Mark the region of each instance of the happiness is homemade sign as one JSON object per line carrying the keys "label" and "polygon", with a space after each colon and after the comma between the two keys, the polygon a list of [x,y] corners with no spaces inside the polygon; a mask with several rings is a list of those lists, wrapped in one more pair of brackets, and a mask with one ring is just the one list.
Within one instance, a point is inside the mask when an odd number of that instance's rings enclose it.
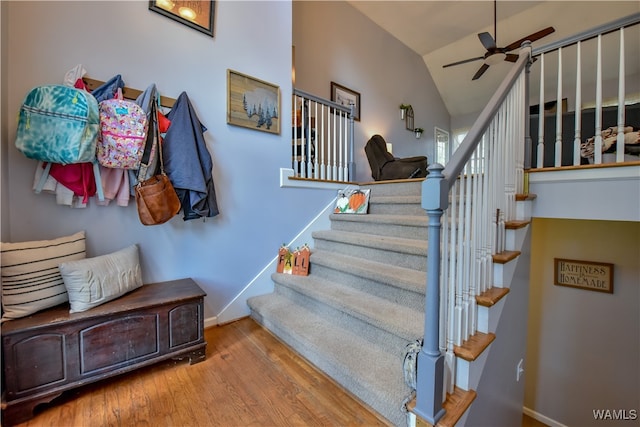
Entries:
{"label": "happiness is homemade sign", "polygon": [[613,293],[613,264],[587,261],[563,259],[554,258],[554,285],[574,287],[590,290],[609,293]]}

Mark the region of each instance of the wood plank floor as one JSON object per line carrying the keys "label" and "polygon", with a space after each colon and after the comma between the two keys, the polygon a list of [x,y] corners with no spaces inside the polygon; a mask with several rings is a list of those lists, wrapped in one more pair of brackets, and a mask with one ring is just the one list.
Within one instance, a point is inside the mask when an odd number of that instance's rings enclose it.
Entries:
{"label": "wood plank floor", "polygon": [[161,362],[153,366],[67,392],[50,403],[37,407],[35,418],[19,425],[23,427],[42,426],[84,427],[111,426],[225,426],[384,426],[388,424],[343,390],[248,317],[223,326],[209,328],[204,332],[207,343],[207,360],[191,366],[185,361]]}
{"label": "wood plank floor", "polygon": [[[222,326],[205,329],[207,360],[191,366],[185,361],[166,361],[134,372],[69,391],[51,402],[38,407],[34,418],[17,426],[22,427],[50,426],[55,427],[146,426],[162,427],[169,426],[188,427],[287,426],[389,426],[386,422],[301,358],[251,319],[247,318]],[[524,415],[523,427],[545,426]]]}

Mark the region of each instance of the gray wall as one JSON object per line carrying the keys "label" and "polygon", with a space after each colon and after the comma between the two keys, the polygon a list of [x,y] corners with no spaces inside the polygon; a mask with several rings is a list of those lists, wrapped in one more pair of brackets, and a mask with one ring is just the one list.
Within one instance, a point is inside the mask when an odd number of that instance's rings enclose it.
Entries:
{"label": "gray wall", "polygon": [[[640,223],[615,221],[584,221],[535,218],[533,224],[530,299],[527,351],[525,407],[550,419],[568,426],[599,426],[606,422],[594,420],[593,409],[636,410],[637,417],[640,407]],[[614,293],[610,294],[553,285],[554,258],[565,258],[614,264]],[[629,421],[616,423],[609,421],[607,425],[627,425]]]}
{"label": "gray wall", "polygon": [[[356,123],[355,153],[357,160],[356,181],[372,181],[371,173],[363,147],[373,134],[380,134],[393,145],[393,154],[397,157],[427,155],[430,163],[433,159],[434,126],[449,131],[449,115],[422,58],[379,27],[346,2],[314,1],[296,1],[293,5],[293,41],[295,48],[296,88],[330,99],[330,85],[332,81],[347,87],[361,94],[361,121]],[[404,122],[399,119],[399,107],[401,103],[412,104],[415,114],[414,126],[426,129],[421,139],[416,139],[413,133],[406,130]]]}
{"label": "gray wall", "polygon": [[[290,111],[291,104],[291,3],[280,1],[216,1],[215,38],[210,37],[149,10],[147,1],[108,2],[10,2],[2,1],[2,154],[2,196],[2,240],[18,241],[53,238],[83,229],[87,231],[88,256],[101,255],[137,242],[141,250],[143,278],[147,283],[188,276],[194,278],[208,294],[205,302],[207,318],[218,314],[275,255],[282,242],[289,242],[334,196],[334,191],[287,189],[279,188],[279,167],[290,167],[290,115],[285,114],[279,136],[226,124],[227,68],[233,69],[280,86],[282,111]],[[26,158],[14,148],[15,115],[26,92],[35,85],[62,82],[65,72],[82,62],[90,77],[105,80],[120,72],[128,86],[142,90],[153,81],[164,96],[176,97],[185,90],[207,129],[206,142],[213,159],[213,172],[221,214],[213,219],[184,221],[180,215],[162,226],[146,227],[140,224],[133,200],[128,207],[98,206],[92,200],[88,209],[73,209],[56,205],[54,196],[46,194],[35,195],[31,189],[36,162]]]}
{"label": "gray wall", "polygon": [[[0,57],[0,241],[4,241],[9,235],[9,226],[8,221],[3,220],[8,216],[8,191],[5,190],[8,188],[8,143],[4,142],[8,140],[7,132],[8,126],[7,124],[8,116],[2,112],[7,111],[7,100],[4,94],[4,89],[7,85],[7,63],[4,53]],[[6,2],[0,2],[0,52],[6,52],[7,38]]]}

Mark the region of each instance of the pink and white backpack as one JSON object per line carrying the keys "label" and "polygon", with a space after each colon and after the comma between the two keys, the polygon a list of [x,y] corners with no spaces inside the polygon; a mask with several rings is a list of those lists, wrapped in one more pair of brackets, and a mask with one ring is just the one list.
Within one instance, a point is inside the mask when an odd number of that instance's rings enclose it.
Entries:
{"label": "pink and white backpack", "polygon": [[124,100],[120,88],[115,98],[99,102],[100,129],[97,147],[97,160],[102,166],[110,168],[133,169],[138,169],[142,158],[148,127],[147,116],[144,110],[136,102]]}

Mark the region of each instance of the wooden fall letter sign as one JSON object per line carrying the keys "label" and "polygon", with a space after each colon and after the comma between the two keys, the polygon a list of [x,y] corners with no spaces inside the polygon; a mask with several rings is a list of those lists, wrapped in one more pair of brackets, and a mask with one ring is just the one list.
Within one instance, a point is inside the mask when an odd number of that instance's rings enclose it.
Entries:
{"label": "wooden fall letter sign", "polygon": [[306,243],[302,248],[298,248],[292,253],[287,246],[283,244],[280,248],[278,254],[278,261],[276,271],[279,273],[307,276],[309,271],[310,249]]}

